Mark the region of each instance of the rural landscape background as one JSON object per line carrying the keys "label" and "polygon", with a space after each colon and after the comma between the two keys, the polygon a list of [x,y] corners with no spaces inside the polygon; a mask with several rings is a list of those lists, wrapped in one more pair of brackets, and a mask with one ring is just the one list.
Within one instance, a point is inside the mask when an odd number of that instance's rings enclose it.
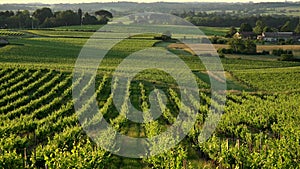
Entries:
{"label": "rural landscape background", "polygon": [[[113,2],[109,3],[54,4],[33,3],[29,4],[0,4],[0,168],[148,168],[255,168],[300,168],[300,40],[300,2],[220,3],[191,3],[159,2],[153,3]],[[196,123],[187,136],[173,148],[158,155],[145,158],[129,158],[116,155],[102,148],[87,135],[78,119],[81,115],[92,110],[92,104],[97,104],[104,119],[119,132],[130,137],[140,138],[153,137],[167,130],[175,121],[181,109],[187,114],[192,111],[197,113]],[[137,74],[134,79],[121,88],[127,93],[121,108],[116,108],[113,100],[116,81],[112,78],[117,67],[128,55],[149,48],[165,50],[176,55],[184,61],[193,74],[197,82],[200,100],[191,95],[187,95],[192,108],[181,103],[181,93],[175,80],[167,73],[160,70],[147,69]],[[93,97],[76,99],[72,98],[72,92],[78,88],[80,96],[85,96],[93,84],[93,80],[88,81],[81,89],[79,84],[87,79],[83,76],[74,81],[74,70],[77,59],[82,49],[89,40],[100,40],[104,42],[116,39],[121,41],[109,50],[99,67],[95,77],[95,89]],[[128,102],[132,103],[135,108],[147,113],[151,105],[149,95],[159,88],[168,97],[164,103],[161,94],[156,92],[158,106],[162,113],[158,119],[145,123],[137,123],[125,118],[129,112]],[[192,50],[202,45],[212,45],[217,53],[224,69],[226,79],[220,79],[209,72],[197,55],[197,51]],[[205,142],[200,142],[198,137],[208,116],[219,108],[224,110],[221,120],[210,138]],[[184,30],[189,28],[170,16],[175,16],[186,20],[199,28],[204,34],[196,35],[187,31],[183,35],[175,32],[179,29]],[[226,100],[217,92],[217,100],[212,99],[212,80],[226,84]],[[127,22],[117,22],[119,26],[114,29],[106,29],[106,25],[113,25],[115,21],[127,15]],[[83,99],[88,100],[76,112],[73,106]],[[97,46],[87,46],[92,49],[103,49],[104,43]],[[142,32],[148,26],[154,27],[152,32]],[[114,140],[115,135],[105,135],[106,140]],[[169,14],[164,18],[159,18],[159,12]],[[220,100],[226,101],[224,106],[217,105]],[[155,31],[163,27],[169,27],[166,31]],[[204,52],[204,57],[214,57]],[[131,15],[147,12],[147,15]],[[182,67],[173,67],[180,72]],[[128,150],[136,148],[132,145]]]}

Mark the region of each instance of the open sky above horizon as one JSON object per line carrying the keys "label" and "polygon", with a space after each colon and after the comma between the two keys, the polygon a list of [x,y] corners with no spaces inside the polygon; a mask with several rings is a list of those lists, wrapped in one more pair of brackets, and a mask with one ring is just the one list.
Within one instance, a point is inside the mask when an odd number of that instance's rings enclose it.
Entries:
{"label": "open sky above horizon", "polygon": [[[116,2],[120,1],[121,2],[123,0],[103,0],[99,1],[95,0],[50,0],[52,1],[46,0],[1,0],[0,3],[1,4],[19,3],[23,4],[24,3],[41,3],[50,4],[69,3],[82,3],[101,2]],[[260,2],[285,2],[285,0],[205,0],[201,1],[191,0],[125,0],[123,1],[130,2],[140,2],[144,3],[158,2],[223,2],[232,3],[243,2],[247,2],[251,1],[255,3]],[[291,1],[295,1],[297,0],[293,0]]]}

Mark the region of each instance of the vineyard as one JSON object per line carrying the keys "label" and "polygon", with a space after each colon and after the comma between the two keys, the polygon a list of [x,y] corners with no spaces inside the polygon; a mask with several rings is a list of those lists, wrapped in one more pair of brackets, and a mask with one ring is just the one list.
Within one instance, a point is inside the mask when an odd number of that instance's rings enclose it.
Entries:
{"label": "vineyard", "polygon": [[25,34],[21,32],[15,31],[4,30],[0,29],[0,36],[21,36],[25,35]]}
{"label": "vineyard", "polygon": [[[158,48],[167,48],[168,44],[145,35],[138,36],[122,40],[107,53],[108,57],[103,59],[95,78],[95,89],[91,97],[85,98],[94,81],[88,79],[82,74],[74,80],[72,71],[79,52],[91,33],[87,32],[60,30],[28,30],[35,38],[20,38],[11,39],[10,44],[0,49],[0,168],[125,168],[168,168],[172,169],[219,168],[300,168],[300,103],[300,87],[298,82],[300,71],[298,62],[266,61],[227,58],[221,59],[226,72],[228,91],[223,115],[213,135],[205,142],[199,142],[199,135],[206,120],[213,110],[219,108],[216,100],[211,100],[210,82],[205,67],[198,58],[175,49],[170,50],[178,55],[185,62],[195,76],[199,91],[200,100],[195,99],[194,95],[188,95],[187,99],[192,106],[181,103],[181,94],[176,83],[170,75],[160,70],[146,70],[137,74],[132,81],[128,80],[122,88],[125,92],[120,109],[115,106],[113,97],[119,78],[114,78],[112,73],[126,56],[149,47]],[[187,136],[173,148],[158,155],[139,159],[122,157],[114,154],[104,149],[91,139],[83,129],[84,125],[91,125],[100,118],[93,115],[87,124],[81,124],[78,117],[93,110],[92,104],[97,105],[103,117],[115,130],[127,136],[138,138],[153,137],[165,131],[176,121],[181,109],[187,115],[192,112],[196,112],[196,123]],[[138,110],[144,112],[145,123],[136,123],[126,118],[126,114],[130,112],[129,101]],[[157,98],[155,106],[161,111],[161,116],[152,122],[152,115],[149,111],[153,94]],[[112,134],[103,135],[108,142],[113,140],[117,137]],[[75,111],[74,106],[82,99],[88,100]],[[135,152],[135,145],[118,150]],[[104,38],[112,38],[107,33],[97,32],[98,36]],[[73,100],[72,92],[77,90],[80,97]],[[162,144],[154,145],[153,149],[162,149]],[[77,27],[62,27],[61,29],[77,29]],[[175,140],[162,140],[169,143]],[[217,99],[222,100],[221,96],[217,95]],[[130,66],[127,71],[132,71]],[[182,68],[177,68],[179,73]]]}

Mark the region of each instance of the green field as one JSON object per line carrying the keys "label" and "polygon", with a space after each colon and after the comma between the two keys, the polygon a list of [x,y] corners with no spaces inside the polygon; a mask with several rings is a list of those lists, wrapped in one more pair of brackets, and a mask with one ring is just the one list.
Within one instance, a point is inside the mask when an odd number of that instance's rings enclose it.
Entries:
{"label": "green field", "polygon": [[210,36],[215,36],[213,35],[220,36],[225,36],[227,32],[228,32],[230,28],[226,28],[212,27],[208,27],[200,26],[199,28],[205,35]]}
{"label": "green field", "polygon": [[[83,46],[94,32],[87,32],[98,26],[76,26],[72,27],[61,27],[50,30],[20,30],[32,36],[17,38],[10,34],[9,45],[0,48],[0,168],[131,168],[135,169],[162,168],[178,169],[189,168],[300,168],[299,144],[300,136],[300,115],[299,111],[300,88],[299,84],[300,62],[288,62],[273,60],[264,60],[227,58],[221,59],[225,71],[227,88],[226,93],[227,98],[223,116],[212,137],[204,143],[198,142],[198,137],[206,119],[213,109],[219,109],[216,100],[211,100],[210,79],[205,67],[197,57],[181,50],[167,49],[171,42],[163,42],[152,38],[157,32],[135,36],[122,40],[110,49],[102,61],[95,78],[95,94],[90,98],[82,98],[87,100],[86,104],[81,107],[78,114],[74,108],[74,104],[79,103],[81,99],[73,100],[72,95],[72,89],[79,89],[80,96],[84,96],[92,85],[92,81],[87,81],[83,89],[79,86],[80,82],[86,80],[81,76],[72,83],[74,65]],[[93,98],[105,120],[119,132],[130,137],[152,137],[166,130],[176,119],[180,108],[184,107],[184,113],[197,112],[197,119],[194,127],[189,133],[178,145],[162,154],[142,159],[135,159],[118,156],[111,153],[98,146],[85,133],[78,119],[81,114],[92,110]],[[179,56],[187,65],[195,76],[199,90],[200,100],[195,99],[194,95],[188,95],[188,100],[193,106],[189,107],[181,103],[178,85],[170,75],[159,70],[146,70],[137,74],[132,81],[128,81],[122,88],[128,97],[122,103],[122,107],[120,113],[115,106],[112,98],[117,82],[112,80],[112,73],[121,62],[129,55],[147,48],[153,48],[169,50]],[[150,106],[149,95],[155,88],[163,91],[167,97],[166,103],[159,99],[157,106],[162,110],[162,115],[156,120],[145,123],[136,123],[127,119],[123,113],[128,111],[128,100],[149,119],[152,115],[148,112]],[[95,36],[104,42],[112,38],[116,39],[127,33],[123,32],[97,32]],[[208,35],[216,34],[223,35],[227,28],[220,28],[200,27]],[[97,46],[86,46],[95,49],[103,49],[104,43]],[[108,134],[104,137],[108,140],[114,140],[114,135]],[[132,71],[131,67],[126,67],[126,71]],[[181,67],[173,67],[180,72]],[[133,146],[124,148],[135,150]],[[218,93],[218,99],[223,100]],[[155,93],[158,98],[163,97]]]}

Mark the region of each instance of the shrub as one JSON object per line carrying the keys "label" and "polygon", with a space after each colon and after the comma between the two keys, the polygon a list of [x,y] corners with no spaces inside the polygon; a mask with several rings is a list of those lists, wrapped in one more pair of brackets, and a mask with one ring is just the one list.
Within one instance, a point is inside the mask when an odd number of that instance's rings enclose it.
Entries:
{"label": "shrub", "polygon": [[226,54],[233,54],[233,49],[220,48],[219,50],[218,48],[218,53],[221,54],[219,53]]}
{"label": "shrub", "polygon": [[294,59],[294,58],[293,54],[282,54],[280,60],[283,61],[293,61]]}
{"label": "shrub", "polygon": [[221,58],[225,58],[225,55],[223,53],[219,53],[219,57]]}
{"label": "shrub", "polygon": [[293,52],[290,50],[277,49],[276,51],[276,49],[272,51],[272,54],[276,56],[282,56],[284,54],[293,55]]}
{"label": "shrub", "polygon": [[209,39],[212,44],[225,44],[229,41],[226,39],[221,37],[215,36],[211,38],[209,38]]}
{"label": "shrub", "polygon": [[263,50],[262,53],[264,55],[269,55],[271,53],[268,51]]}
{"label": "shrub", "polygon": [[223,39],[218,39],[217,42],[217,44],[225,44],[229,41],[226,39],[225,39],[221,38]]}

